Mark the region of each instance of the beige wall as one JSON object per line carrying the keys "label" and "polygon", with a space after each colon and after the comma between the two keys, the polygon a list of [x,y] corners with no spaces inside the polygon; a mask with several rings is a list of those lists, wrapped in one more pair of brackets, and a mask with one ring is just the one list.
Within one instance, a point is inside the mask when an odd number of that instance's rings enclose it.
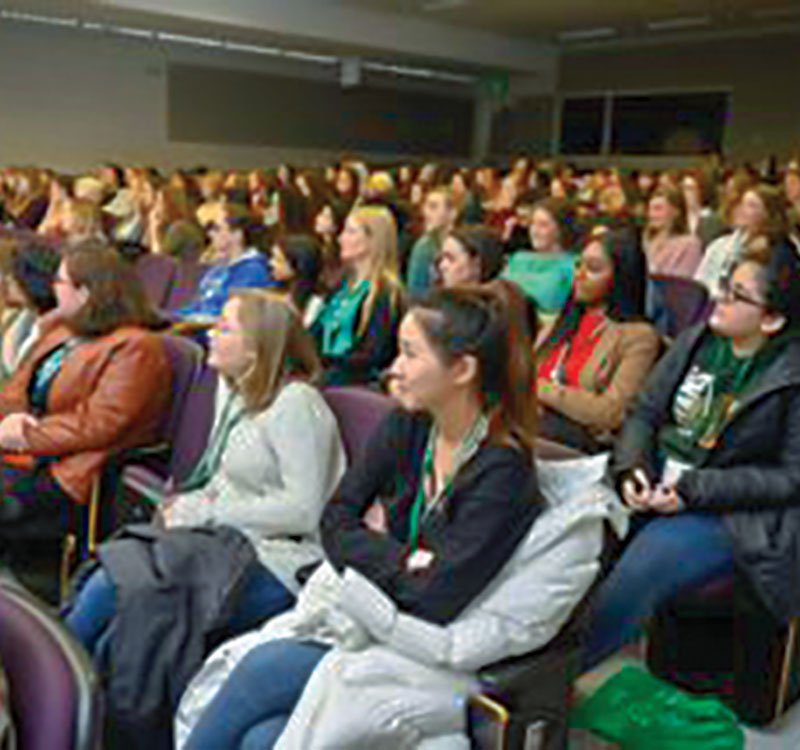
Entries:
{"label": "beige wall", "polygon": [[[295,140],[294,147],[237,143],[233,137],[227,143],[180,140],[170,136],[168,70],[172,63],[212,66],[324,83],[338,91],[337,71],[318,66],[190,48],[168,48],[133,39],[22,24],[1,23],[0,28],[0,165],[34,164],[66,171],[82,171],[108,160],[126,164],[145,164],[167,169],[200,165],[240,168],[276,165],[284,161],[299,165],[332,162],[341,156],[341,150],[314,148]],[[397,90],[398,99],[414,92],[450,100],[453,85],[391,80],[391,87]],[[303,103],[310,116],[323,121],[330,115],[314,101]],[[398,158],[397,154],[372,153],[371,160]],[[198,93],[198,101],[210,108],[220,105]],[[276,111],[290,102],[279,102]]]}
{"label": "beige wall", "polygon": [[597,51],[568,54],[562,60],[559,90],[564,94],[602,91],[633,92],[695,90],[728,90],[732,92],[732,111],[725,138],[725,152],[737,159],[758,159],[772,153],[784,158],[800,148],[800,34],[793,36],[774,36],[658,47],[654,46],[603,52]]}

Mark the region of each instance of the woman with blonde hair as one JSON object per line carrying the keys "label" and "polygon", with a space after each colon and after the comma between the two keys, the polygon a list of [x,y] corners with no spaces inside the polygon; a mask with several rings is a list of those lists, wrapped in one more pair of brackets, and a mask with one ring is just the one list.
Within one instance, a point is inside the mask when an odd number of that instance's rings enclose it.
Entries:
{"label": "woman with blonde hair", "polygon": [[[290,306],[276,295],[258,290],[242,290],[231,297],[211,335],[209,365],[219,373],[214,420],[206,450],[189,477],[164,501],[162,514],[166,528],[162,545],[167,545],[183,528],[231,526],[244,534],[259,559],[245,570],[237,587],[231,580],[227,590],[238,590],[218,628],[226,635],[238,634],[291,607],[298,589],[295,571],[322,558],[317,528],[323,509],[345,469],[345,457],[335,418],[314,383],[320,367],[313,343]],[[119,630],[122,613],[131,611],[125,588],[117,590],[118,575],[123,576],[121,546],[123,542],[106,544],[100,551],[101,566],[87,579],[66,622],[97,660],[105,661],[106,635]],[[202,583],[192,578],[200,568],[184,565],[174,584],[175,607],[179,607],[182,594]],[[111,662],[126,644],[111,634]]]}
{"label": "woman with blonde hair", "polygon": [[340,237],[341,261],[346,277],[341,286],[325,304],[310,330],[317,342],[325,370],[324,381],[330,384],[374,383],[395,356],[397,333],[403,305],[402,290],[398,277],[397,250],[397,227],[391,211],[383,206],[362,206],[350,212]]}

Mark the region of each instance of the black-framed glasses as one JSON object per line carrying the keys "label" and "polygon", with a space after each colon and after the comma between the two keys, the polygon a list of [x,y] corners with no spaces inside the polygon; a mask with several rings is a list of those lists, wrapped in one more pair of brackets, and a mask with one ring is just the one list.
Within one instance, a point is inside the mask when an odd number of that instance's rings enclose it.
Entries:
{"label": "black-framed glasses", "polygon": [[723,278],[719,283],[719,299],[724,302],[739,302],[764,309],[766,306],[765,302],[755,299],[747,294],[734,284],[730,278]]}

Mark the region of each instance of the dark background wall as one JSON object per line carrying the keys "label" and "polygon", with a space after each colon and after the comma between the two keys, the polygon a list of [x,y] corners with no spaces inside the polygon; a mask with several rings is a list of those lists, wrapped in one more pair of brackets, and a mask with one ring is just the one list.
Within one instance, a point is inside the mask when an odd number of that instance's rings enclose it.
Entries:
{"label": "dark background wall", "polygon": [[182,64],[169,64],[167,72],[168,109],[168,135],[170,140],[202,143],[276,146],[385,153],[399,152],[414,155],[468,156],[471,140],[472,104],[470,100],[382,88],[369,83],[346,89],[333,82],[316,81],[251,72]]}

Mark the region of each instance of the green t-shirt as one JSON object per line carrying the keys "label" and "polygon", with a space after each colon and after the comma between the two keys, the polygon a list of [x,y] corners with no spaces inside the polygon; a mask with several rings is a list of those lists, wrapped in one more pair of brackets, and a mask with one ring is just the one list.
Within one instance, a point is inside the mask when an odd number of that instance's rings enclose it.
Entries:
{"label": "green t-shirt", "polygon": [[665,456],[693,466],[698,465],[709,451],[713,450],[724,425],[731,414],[738,399],[749,390],[776,357],[779,347],[768,345],[753,356],[741,358],[734,355],[730,339],[712,335],[699,348],[685,377],[673,396],[670,412],[670,420],[659,432],[659,446]]}
{"label": "green t-shirt", "polygon": [[528,251],[519,251],[510,256],[507,267],[500,276],[518,284],[526,295],[534,299],[539,310],[546,313],[556,313],[561,311],[570,295],[572,289],[576,256],[570,252],[551,253]]}

